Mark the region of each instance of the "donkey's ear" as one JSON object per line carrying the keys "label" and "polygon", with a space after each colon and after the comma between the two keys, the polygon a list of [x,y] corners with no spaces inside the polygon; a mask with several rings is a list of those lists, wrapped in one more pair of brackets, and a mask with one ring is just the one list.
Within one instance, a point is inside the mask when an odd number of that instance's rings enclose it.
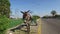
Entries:
{"label": "donkey's ear", "polygon": [[30,10],[26,11],[29,12],[30,12]]}
{"label": "donkey's ear", "polygon": [[25,12],[21,11],[19,12],[23,13]]}

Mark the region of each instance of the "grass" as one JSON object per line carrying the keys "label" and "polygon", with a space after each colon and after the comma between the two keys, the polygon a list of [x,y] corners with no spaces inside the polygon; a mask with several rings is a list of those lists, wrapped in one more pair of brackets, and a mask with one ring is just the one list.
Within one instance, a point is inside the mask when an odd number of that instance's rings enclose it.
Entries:
{"label": "grass", "polygon": [[4,34],[4,31],[8,29],[16,26],[24,22],[22,20],[21,18],[19,19],[11,19],[4,16],[0,16],[0,34]]}
{"label": "grass", "polygon": [[23,22],[22,19],[10,19],[10,23],[8,23],[8,28],[11,28],[20,24]]}

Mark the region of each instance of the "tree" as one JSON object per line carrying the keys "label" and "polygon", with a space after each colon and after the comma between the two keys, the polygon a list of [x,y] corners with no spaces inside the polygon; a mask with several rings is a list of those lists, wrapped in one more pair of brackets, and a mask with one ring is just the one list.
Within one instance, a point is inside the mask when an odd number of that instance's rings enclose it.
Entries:
{"label": "tree", "polygon": [[54,17],[56,15],[56,11],[54,10],[52,10],[51,13]]}
{"label": "tree", "polygon": [[0,0],[0,15],[6,15],[6,17],[9,17],[10,15],[10,4],[9,0]]}

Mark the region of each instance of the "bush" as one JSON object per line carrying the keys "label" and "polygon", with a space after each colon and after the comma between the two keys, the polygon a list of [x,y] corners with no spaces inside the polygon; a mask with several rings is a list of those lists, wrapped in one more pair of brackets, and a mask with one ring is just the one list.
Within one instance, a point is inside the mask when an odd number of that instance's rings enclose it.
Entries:
{"label": "bush", "polygon": [[34,19],[36,19],[34,20],[41,18],[39,16],[35,15],[31,17]]}
{"label": "bush", "polygon": [[1,32],[4,32],[7,28],[7,24],[10,22],[9,19],[4,16],[0,16],[0,30],[0,34],[3,34]]}
{"label": "bush", "polygon": [[32,22],[33,20],[36,24],[36,20],[40,18],[39,16],[35,15],[32,16]]}

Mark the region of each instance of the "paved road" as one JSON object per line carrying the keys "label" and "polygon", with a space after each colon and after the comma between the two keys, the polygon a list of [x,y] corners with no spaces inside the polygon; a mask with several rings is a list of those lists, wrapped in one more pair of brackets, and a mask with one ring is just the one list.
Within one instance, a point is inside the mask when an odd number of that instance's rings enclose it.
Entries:
{"label": "paved road", "polygon": [[41,21],[42,26],[41,24],[42,27],[41,30],[41,34],[60,34],[60,19],[41,19],[42,23]]}

